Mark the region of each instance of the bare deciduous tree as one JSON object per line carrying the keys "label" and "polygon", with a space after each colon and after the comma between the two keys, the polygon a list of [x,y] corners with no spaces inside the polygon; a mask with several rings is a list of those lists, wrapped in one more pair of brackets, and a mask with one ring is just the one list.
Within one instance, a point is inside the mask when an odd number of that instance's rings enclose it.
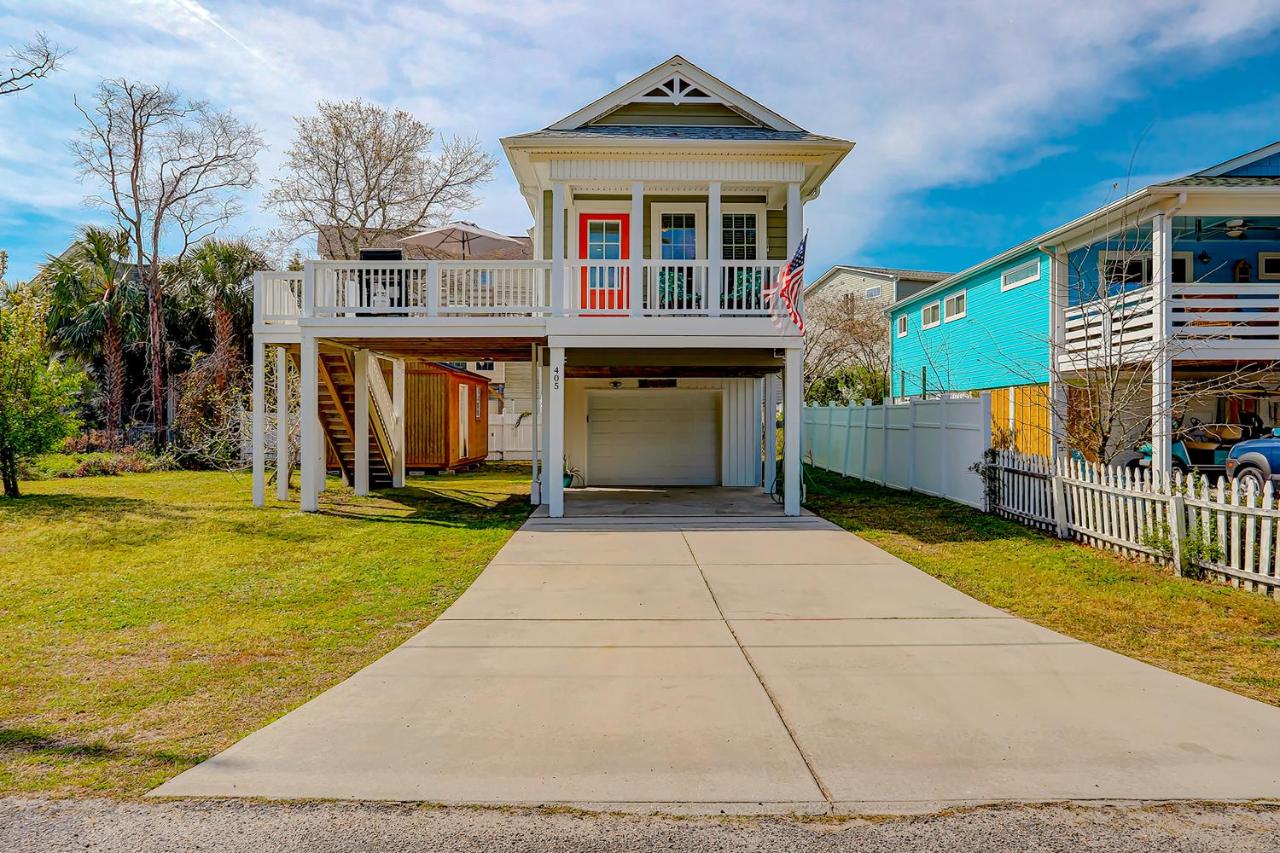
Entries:
{"label": "bare deciduous tree", "polygon": [[0,96],[13,94],[28,89],[38,80],[58,69],[61,59],[66,56],[66,51],[50,41],[44,33],[37,33],[35,39],[21,47],[12,49],[9,53],[11,64],[6,74],[0,75]]}
{"label": "bare deciduous tree", "polygon": [[888,375],[890,360],[890,348],[885,318],[874,304],[863,304],[853,294],[834,299],[825,299],[810,307],[806,323],[804,381],[805,400],[829,402],[837,399],[846,403],[867,399],[879,400],[888,394]]}
{"label": "bare deciduous tree", "polygon": [[157,445],[164,443],[167,381],[163,315],[164,290],[160,264],[162,245],[176,248],[175,256],[182,259],[193,242],[212,233],[241,211],[239,193],[253,186],[257,176],[255,159],[264,144],[258,130],[229,113],[216,111],[204,102],[187,100],[170,88],[119,79],[103,81],[86,107],[76,102],[86,124],[71,145],[82,179],[90,179],[102,187],[86,201],[108,211],[129,236],[140,277],[146,288],[149,320],[148,349],[152,405]]}
{"label": "bare deciduous tree", "polygon": [[282,219],[282,238],[292,241],[309,234],[328,233],[331,255],[354,258],[373,233],[389,231],[408,232],[446,221],[455,211],[472,207],[476,203],[475,189],[491,177],[497,161],[482,149],[476,139],[442,138],[437,151],[433,149],[436,131],[404,110],[392,110],[357,99],[350,101],[320,101],[316,115],[296,117],[296,136],[287,153],[283,174],[274,179],[265,203]]}

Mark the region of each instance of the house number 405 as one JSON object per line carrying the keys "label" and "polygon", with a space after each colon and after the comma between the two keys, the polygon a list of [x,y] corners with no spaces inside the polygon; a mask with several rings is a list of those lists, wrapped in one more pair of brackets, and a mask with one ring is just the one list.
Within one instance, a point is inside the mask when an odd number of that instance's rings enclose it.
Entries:
{"label": "house number 405", "polygon": [[559,390],[561,386],[561,382],[560,367],[554,367],[552,372],[553,390]]}

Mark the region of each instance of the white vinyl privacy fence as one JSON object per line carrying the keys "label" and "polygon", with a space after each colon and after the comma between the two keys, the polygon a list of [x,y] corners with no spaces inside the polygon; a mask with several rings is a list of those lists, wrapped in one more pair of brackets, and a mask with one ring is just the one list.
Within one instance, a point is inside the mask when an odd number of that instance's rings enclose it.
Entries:
{"label": "white vinyl privacy fence", "polygon": [[806,407],[804,411],[804,443],[806,460],[816,467],[898,489],[910,490],[948,499],[980,509],[986,509],[983,480],[970,469],[981,460],[991,441],[990,398],[985,394],[979,398],[966,397],[921,400],[885,405]]}

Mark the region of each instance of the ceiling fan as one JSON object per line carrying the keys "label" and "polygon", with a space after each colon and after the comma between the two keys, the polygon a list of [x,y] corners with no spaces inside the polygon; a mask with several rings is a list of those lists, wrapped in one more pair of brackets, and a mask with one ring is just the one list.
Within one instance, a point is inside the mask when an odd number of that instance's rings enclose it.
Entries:
{"label": "ceiling fan", "polygon": [[1248,239],[1249,232],[1259,230],[1280,231],[1280,226],[1254,223],[1246,219],[1235,218],[1222,221],[1221,227],[1226,237],[1234,239]]}

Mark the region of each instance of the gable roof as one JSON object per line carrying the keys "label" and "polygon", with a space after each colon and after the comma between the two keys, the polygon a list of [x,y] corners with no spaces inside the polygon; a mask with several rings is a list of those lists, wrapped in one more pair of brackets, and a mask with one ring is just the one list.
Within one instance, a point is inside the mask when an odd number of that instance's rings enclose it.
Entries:
{"label": "gable roof", "polygon": [[807,294],[817,290],[840,272],[849,272],[887,280],[903,280],[935,283],[950,277],[950,273],[898,268],[891,268],[838,264],[829,268],[810,283],[805,289]]}
{"label": "gable roof", "polygon": [[1238,156],[1195,173],[1182,180],[1187,180],[1191,178],[1219,177],[1227,175],[1249,165],[1276,155],[1280,153],[1280,140],[1250,152]]}
{"label": "gable roof", "polygon": [[[681,103],[711,103],[724,105],[763,128],[776,131],[803,132],[803,129],[677,54],[579,110],[550,125],[547,129],[560,131],[580,129],[625,105],[658,99],[677,105]],[[649,94],[656,91],[665,92],[663,97]]]}

